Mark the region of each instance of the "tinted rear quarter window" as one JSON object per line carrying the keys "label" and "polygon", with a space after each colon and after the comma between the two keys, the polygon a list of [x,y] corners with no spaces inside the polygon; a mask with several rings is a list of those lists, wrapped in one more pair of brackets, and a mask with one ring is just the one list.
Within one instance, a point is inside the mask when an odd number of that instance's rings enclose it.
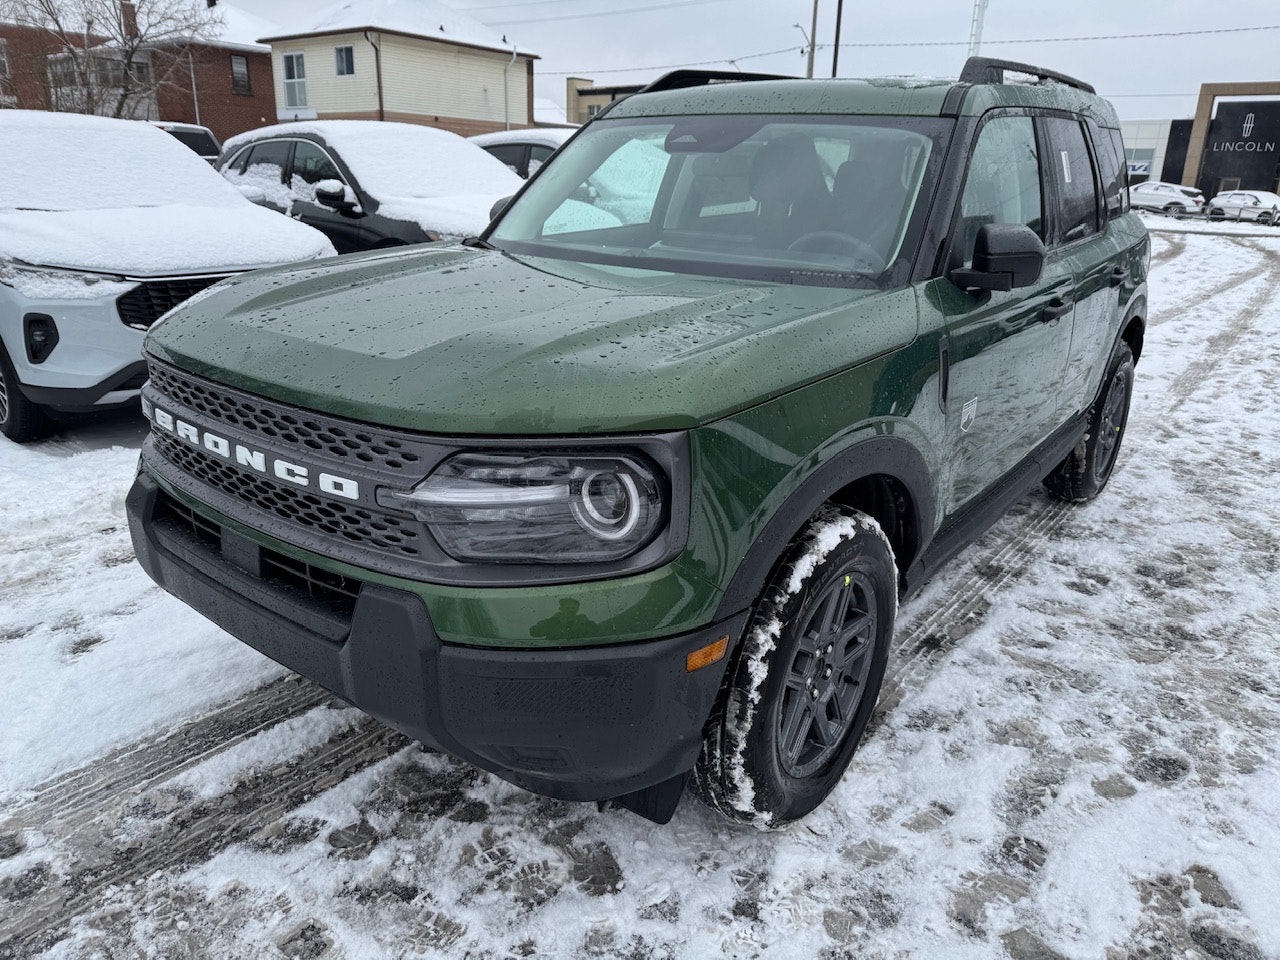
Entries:
{"label": "tinted rear quarter window", "polygon": [[1123,148],[1119,130],[1100,128],[1090,123],[1089,128],[1097,156],[1108,218],[1113,218],[1122,214],[1125,209],[1125,184],[1126,178]]}
{"label": "tinted rear quarter window", "polygon": [[1068,243],[1084,238],[1098,231],[1098,198],[1094,170],[1081,123],[1077,120],[1046,116],[1041,121],[1050,134],[1051,148],[1046,157],[1046,175],[1056,183],[1058,198],[1058,237],[1061,242]]}

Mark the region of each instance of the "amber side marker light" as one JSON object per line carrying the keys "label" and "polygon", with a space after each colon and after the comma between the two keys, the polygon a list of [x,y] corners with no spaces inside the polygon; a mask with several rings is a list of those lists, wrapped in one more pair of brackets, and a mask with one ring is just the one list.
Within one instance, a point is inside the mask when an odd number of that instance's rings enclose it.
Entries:
{"label": "amber side marker light", "polygon": [[715,663],[722,659],[726,654],[729,642],[729,636],[723,636],[717,640],[688,654],[686,660],[686,670],[690,673]]}

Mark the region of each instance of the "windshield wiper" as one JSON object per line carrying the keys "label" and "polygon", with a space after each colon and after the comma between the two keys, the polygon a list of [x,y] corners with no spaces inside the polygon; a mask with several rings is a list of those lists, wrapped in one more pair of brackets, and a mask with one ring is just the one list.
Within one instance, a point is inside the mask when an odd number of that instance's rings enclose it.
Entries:
{"label": "windshield wiper", "polygon": [[461,245],[465,247],[489,250],[499,249],[487,241],[478,237],[467,237],[460,241]]}

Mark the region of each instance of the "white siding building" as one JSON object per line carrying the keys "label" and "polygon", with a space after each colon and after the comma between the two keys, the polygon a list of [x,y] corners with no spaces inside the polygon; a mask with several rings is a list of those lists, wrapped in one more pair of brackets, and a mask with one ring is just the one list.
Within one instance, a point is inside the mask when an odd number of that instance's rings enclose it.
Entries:
{"label": "white siding building", "polygon": [[495,31],[434,0],[348,0],[329,9],[297,32],[261,38],[271,46],[276,89],[277,119],[377,119],[420,123],[440,127],[467,136],[496,130],[527,127],[533,125],[533,54],[519,49]]}

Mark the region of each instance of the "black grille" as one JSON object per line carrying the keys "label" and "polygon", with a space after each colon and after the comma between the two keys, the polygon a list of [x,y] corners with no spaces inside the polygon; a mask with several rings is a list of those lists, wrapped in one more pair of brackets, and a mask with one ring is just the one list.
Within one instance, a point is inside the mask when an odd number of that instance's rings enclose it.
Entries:
{"label": "black grille", "polygon": [[396,557],[418,557],[421,537],[415,521],[374,509],[347,505],[331,499],[325,499],[232,467],[220,460],[163,433],[154,430],[152,434],[157,451],[186,474],[251,506],[272,513],[284,521]]}
{"label": "black grille", "polygon": [[163,314],[224,277],[213,276],[151,281],[146,281],[117,299],[117,309],[123,323],[135,329],[147,329]]}
{"label": "black grille", "polygon": [[294,408],[288,408],[226,390],[206,381],[199,381],[151,360],[149,364],[150,379],[158,391],[179,404],[242,431],[293,444],[340,458],[394,470],[402,470],[423,460],[405,442],[370,429],[363,429],[349,422],[341,423]]}
{"label": "black grille", "polygon": [[[262,580],[279,584],[304,594],[350,620],[362,585],[361,581],[338,574],[281,554],[261,546],[259,560]],[[222,527],[160,490],[156,499],[155,519],[176,528],[184,535],[206,545],[214,555],[222,550]]]}

